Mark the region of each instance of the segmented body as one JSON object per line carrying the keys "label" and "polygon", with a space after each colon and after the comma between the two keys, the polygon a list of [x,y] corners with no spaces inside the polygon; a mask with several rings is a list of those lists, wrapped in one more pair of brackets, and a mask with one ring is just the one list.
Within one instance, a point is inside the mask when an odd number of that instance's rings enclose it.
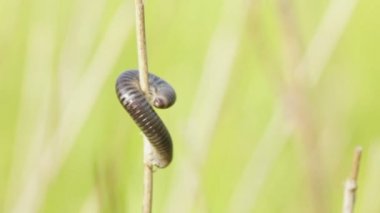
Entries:
{"label": "segmented body", "polygon": [[116,92],[120,102],[132,118],[142,131],[154,148],[159,160],[155,163],[157,167],[164,168],[171,162],[173,154],[172,141],[171,137],[166,127],[151,105],[152,105],[158,108],[167,108],[174,104],[176,97],[174,89],[166,82],[153,74],[149,74],[149,94],[144,94],[139,85],[139,75],[137,70],[131,70],[122,73],[118,78],[116,84]]}

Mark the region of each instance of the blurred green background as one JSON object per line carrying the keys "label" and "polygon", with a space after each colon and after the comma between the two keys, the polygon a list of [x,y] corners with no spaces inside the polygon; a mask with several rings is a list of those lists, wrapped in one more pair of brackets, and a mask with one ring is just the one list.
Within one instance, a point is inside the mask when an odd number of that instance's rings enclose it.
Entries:
{"label": "blurred green background", "polygon": [[[370,0],[332,0],[328,1],[276,0],[272,1],[254,0],[165,1],[146,0],[146,13],[149,67],[152,72],[170,82],[177,92],[177,102],[171,109],[157,111],[168,127],[174,140],[174,160],[168,168],[156,171],[155,176],[153,212],[289,212],[341,212],[344,182],[350,173],[353,151],[357,145],[363,146],[363,153],[356,210],[360,212],[380,212],[380,166],[380,140],[379,136],[380,106],[380,72],[379,68],[380,30],[378,26],[380,1]],[[122,71],[137,67],[133,1],[107,0],[27,0],[0,0],[0,212],[140,212],[142,195],[142,138],[138,129],[118,102],[114,89],[115,80]]]}

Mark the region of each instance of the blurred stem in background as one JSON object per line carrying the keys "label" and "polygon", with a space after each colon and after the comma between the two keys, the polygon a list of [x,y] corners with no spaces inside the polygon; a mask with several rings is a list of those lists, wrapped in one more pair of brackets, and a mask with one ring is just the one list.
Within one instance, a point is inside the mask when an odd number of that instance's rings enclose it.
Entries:
{"label": "blurred stem in background", "polygon": [[[282,123],[291,124],[293,131],[297,132],[301,146],[306,147],[301,159],[306,159],[305,168],[308,177],[312,195],[310,200],[312,201],[313,207],[310,211],[315,212],[326,212],[327,208],[325,202],[321,186],[317,184],[322,182],[321,178],[322,172],[317,170],[321,168],[317,144],[317,134],[313,125],[314,122],[310,116],[312,115],[304,96],[311,82],[315,85],[335,47],[338,40],[342,34],[351,16],[356,4],[356,0],[352,0],[348,4],[339,0],[332,0],[324,15],[315,35],[307,49],[304,57],[300,59],[301,51],[301,41],[298,28],[295,22],[295,17],[291,0],[279,0],[279,19],[280,17],[283,33],[283,41],[285,88],[279,88],[285,91],[280,98],[283,102],[280,101],[274,112],[270,123],[263,137],[248,163],[244,173],[232,197],[232,201],[230,207],[230,212],[249,212],[253,207],[268,173],[284,146],[281,141],[287,141],[289,134],[287,128],[282,127]],[[346,14],[342,17],[336,19],[336,14]],[[254,176],[258,177],[255,182],[251,180]],[[315,76],[312,80],[304,76]],[[310,65],[310,61],[316,67]],[[275,135],[279,135],[279,137],[272,137]],[[260,162],[260,166],[256,165]]]}
{"label": "blurred stem in background", "polygon": [[[215,131],[215,127],[219,119],[224,98],[230,82],[230,78],[240,42],[240,38],[243,32],[243,27],[249,11],[250,5],[254,3],[241,0],[224,0],[221,17],[218,24],[211,37],[203,67],[202,73],[193,104],[192,109],[188,117],[188,122],[185,131],[185,142],[186,152],[182,154],[178,160],[180,165],[176,167],[175,180],[171,188],[164,212],[170,213],[183,212],[190,212],[198,207],[198,202],[202,203],[202,192],[200,184],[200,173],[209,152],[210,143]],[[200,206],[201,211],[206,211],[207,207]]]}
{"label": "blurred stem in background", "polygon": [[[127,26],[122,29],[118,27],[129,17],[128,4],[124,3],[119,6],[114,16],[111,20],[106,31],[84,73],[82,79],[75,87],[75,93],[67,101],[63,107],[62,113],[59,114],[59,119],[56,130],[50,134],[35,141],[46,141],[43,146],[36,146],[32,143],[30,151],[34,149],[38,149],[38,154],[35,159],[26,161],[19,151],[23,145],[15,146],[15,162],[19,161],[27,162],[27,165],[15,165],[13,174],[20,171],[27,172],[25,175],[15,175],[11,176],[11,183],[8,192],[7,212],[37,212],[41,207],[45,195],[51,182],[59,172],[63,163],[69,154],[81,129],[89,115],[96,99],[107,77],[115,64],[117,58],[120,54],[124,43],[128,37],[131,25]],[[50,53],[36,54],[37,50],[49,44],[45,34],[36,36],[42,43],[36,44],[35,49],[30,50],[31,56],[38,56],[43,58],[48,62],[53,60],[46,60],[47,57],[53,55]],[[23,104],[26,108],[20,112],[20,125],[24,125],[25,123],[23,114],[27,114],[30,109],[30,103],[40,104],[36,98]],[[33,89],[37,90],[32,94],[39,94],[39,91],[49,91],[49,89],[45,89],[40,86],[28,87],[28,84],[23,84],[28,94]],[[36,77],[36,74],[31,74],[27,81],[39,83],[40,81],[31,77]],[[41,13],[40,10],[53,12],[50,8],[46,10],[42,6],[36,8],[36,13]],[[31,72],[35,72],[36,66],[28,68]],[[44,32],[39,28],[31,27],[40,33]],[[24,139],[21,143],[29,143],[29,139]],[[49,20],[50,16],[46,16],[43,20]],[[49,24],[46,28],[52,30]],[[50,98],[49,102],[55,101]],[[85,35],[88,31],[83,32]]]}

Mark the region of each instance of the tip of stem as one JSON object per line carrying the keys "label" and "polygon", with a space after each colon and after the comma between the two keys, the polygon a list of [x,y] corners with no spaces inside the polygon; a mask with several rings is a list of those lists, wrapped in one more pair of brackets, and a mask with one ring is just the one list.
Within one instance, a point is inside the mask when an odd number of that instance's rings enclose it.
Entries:
{"label": "tip of stem", "polygon": [[361,146],[357,146],[355,149],[355,153],[360,155],[362,152],[362,147]]}

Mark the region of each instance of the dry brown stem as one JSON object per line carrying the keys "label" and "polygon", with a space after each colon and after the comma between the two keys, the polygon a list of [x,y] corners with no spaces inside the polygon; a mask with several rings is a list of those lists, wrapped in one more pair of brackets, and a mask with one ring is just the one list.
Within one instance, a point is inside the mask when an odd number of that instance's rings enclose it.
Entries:
{"label": "dry brown stem", "polygon": [[[144,0],[135,0],[136,16],[136,36],[137,44],[139,76],[139,80],[140,86],[142,90],[145,94],[149,94],[148,73],[148,66],[147,53],[146,42],[145,25],[144,4]],[[147,160],[150,153],[151,147],[150,143],[144,138],[144,184],[143,207],[143,213],[151,213],[152,209],[152,199],[153,181],[153,177],[152,164]]]}
{"label": "dry brown stem", "polygon": [[147,51],[146,44],[145,25],[144,4],[143,0],[135,0],[136,14],[136,29],[138,60],[139,75],[140,81],[140,86],[143,92],[144,91],[147,95],[148,93],[148,87],[149,89],[148,80],[148,68]]}
{"label": "dry brown stem", "polygon": [[346,180],[344,188],[344,198],[343,209],[343,213],[353,213],[354,209],[356,195],[357,187],[357,182],[359,171],[362,149],[361,147],[357,147],[355,150],[352,171],[350,177]]}
{"label": "dry brown stem", "polygon": [[153,173],[152,166],[145,164],[144,169],[144,192],[143,209],[143,213],[151,213],[152,209],[152,205],[153,183]]}

